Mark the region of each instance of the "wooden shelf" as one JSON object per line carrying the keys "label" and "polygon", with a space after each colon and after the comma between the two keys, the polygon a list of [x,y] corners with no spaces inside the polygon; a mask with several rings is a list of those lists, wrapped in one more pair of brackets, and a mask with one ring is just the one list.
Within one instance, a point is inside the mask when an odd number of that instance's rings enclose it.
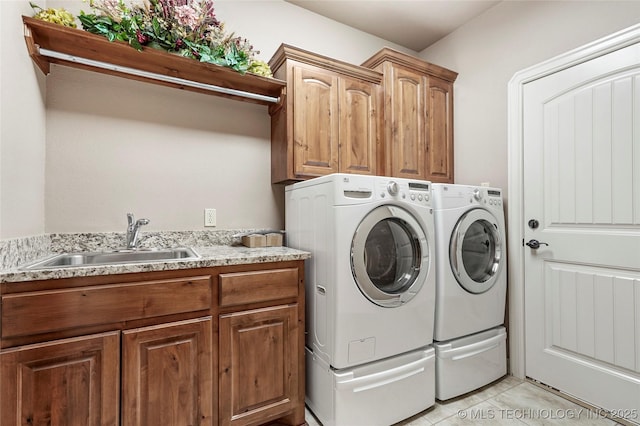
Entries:
{"label": "wooden shelf", "polygon": [[33,60],[45,75],[49,73],[51,63],[167,86],[200,93],[204,93],[264,105],[271,105],[281,103],[286,84],[284,81],[250,74],[241,74],[231,69],[168,53],[164,51],[150,48],[138,51],[125,43],[116,41],[111,42],[104,37],[92,34],[86,31],[62,26],[23,16],[24,34],[29,53]]}

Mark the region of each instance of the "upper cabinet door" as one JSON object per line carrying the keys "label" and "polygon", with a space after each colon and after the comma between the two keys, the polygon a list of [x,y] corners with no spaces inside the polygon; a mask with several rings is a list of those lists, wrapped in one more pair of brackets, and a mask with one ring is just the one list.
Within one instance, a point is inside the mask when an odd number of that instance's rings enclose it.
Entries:
{"label": "upper cabinet door", "polygon": [[426,78],[419,73],[395,65],[391,71],[391,79],[386,81],[389,100],[389,108],[386,112],[385,122],[386,132],[386,150],[388,170],[386,174],[396,177],[419,179],[425,179],[426,125]]}
{"label": "upper cabinet door", "polygon": [[294,78],[293,89],[294,102],[293,119],[293,140],[294,171],[295,175],[301,175],[320,176],[338,171],[339,106],[338,97],[338,79],[337,75],[325,72],[319,69],[296,66],[293,69]]}
{"label": "upper cabinet door", "polygon": [[427,102],[428,126],[427,154],[426,159],[426,179],[435,182],[453,182],[453,158],[454,154],[453,147],[453,83],[433,77],[429,77]]}
{"label": "upper cabinet door", "polygon": [[379,158],[378,152],[381,148],[380,139],[380,116],[382,109],[381,85],[345,78],[341,78],[339,95],[340,99],[339,111],[340,115],[339,172],[377,175],[379,167],[377,163]]}

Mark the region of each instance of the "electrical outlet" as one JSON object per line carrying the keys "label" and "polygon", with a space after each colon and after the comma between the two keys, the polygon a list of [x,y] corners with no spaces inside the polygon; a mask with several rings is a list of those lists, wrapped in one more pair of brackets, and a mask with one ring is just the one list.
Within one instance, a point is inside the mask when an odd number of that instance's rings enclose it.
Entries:
{"label": "electrical outlet", "polygon": [[204,226],[207,227],[215,227],[216,225],[216,209],[210,208],[206,208],[204,211]]}

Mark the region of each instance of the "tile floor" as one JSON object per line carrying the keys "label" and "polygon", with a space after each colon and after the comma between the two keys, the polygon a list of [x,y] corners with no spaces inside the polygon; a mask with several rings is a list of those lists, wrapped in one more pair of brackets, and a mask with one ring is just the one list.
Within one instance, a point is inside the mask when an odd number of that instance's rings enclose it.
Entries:
{"label": "tile floor", "polygon": [[[393,426],[424,426],[436,424],[441,426],[452,425],[469,425],[479,423],[501,425],[552,425],[556,424],[567,425],[615,425],[620,424],[599,414],[596,410],[585,408],[532,383],[509,376],[508,376],[474,392],[445,402],[437,402],[433,407]],[[319,422],[307,408],[306,419],[309,426],[320,426]]]}

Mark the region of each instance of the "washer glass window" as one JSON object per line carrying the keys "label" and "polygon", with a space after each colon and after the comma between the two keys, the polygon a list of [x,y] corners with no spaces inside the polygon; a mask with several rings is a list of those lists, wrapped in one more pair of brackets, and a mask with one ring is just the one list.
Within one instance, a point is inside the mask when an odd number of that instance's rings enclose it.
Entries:
{"label": "washer glass window", "polygon": [[382,291],[392,294],[397,294],[406,291],[413,283],[418,275],[420,268],[420,253],[421,249],[406,222],[396,218],[382,220],[374,226],[366,239],[364,255],[367,274],[374,285]]}
{"label": "washer glass window", "polygon": [[409,212],[397,206],[382,206],[375,209],[366,216],[357,229],[352,243],[351,258],[353,276],[361,292],[371,301],[381,306],[388,307],[400,306],[415,296],[424,283],[428,266],[428,249],[424,232],[421,226]]}
{"label": "washer glass window", "polygon": [[498,224],[493,215],[482,209],[475,209],[468,212],[461,218],[456,226],[452,235],[450,249],[450,259],[453,272],[460,285],[466,290],[472,293],[481,293],[487,291],[495,284],[498,272],[502,263],[502,239],[498,229]]}

